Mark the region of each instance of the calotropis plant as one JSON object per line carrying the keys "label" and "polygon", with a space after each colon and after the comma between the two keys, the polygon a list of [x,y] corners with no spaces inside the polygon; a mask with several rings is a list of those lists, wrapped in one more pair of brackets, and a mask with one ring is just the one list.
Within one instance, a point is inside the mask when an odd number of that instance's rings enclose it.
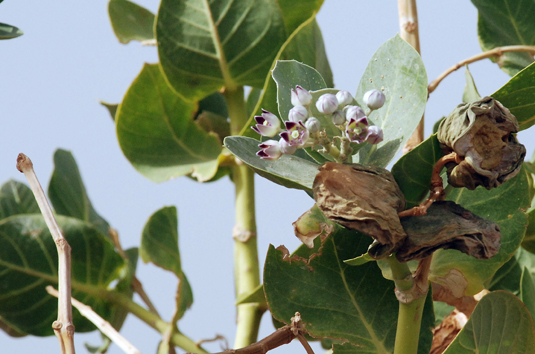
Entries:
{"label": "calotropis plant", "polygon": [[[418,52],[413,23],[404,23],[401,34],[386,41],[370,59],[355,93],[335,89],[321,34],[315,16],[322,2],[260,0],[196,1],[161,0],[157,16],[128,0],[110,0],[109,11],[114,30],[121,43],[137,40],[158,46],[159,63],[145,65],[119,105],[107,105],[114,119],[119,144],[126,158],[138,172],[156,183],[186,175],[203,183],[229,176],[236,189],[236,224],[227,234],[235,244],[236,340],[234,345],[241,354],[264,353],[297,337],[310,353],[307,340],[318,340],[335,354],[352,353],[408,354],[436,352],[445,346],[447,354],[493,351],[515,353],[535,353],[535,289],[532,278],[535,248],[535,213],[532,209],[534,162],[523,163],[526,151],[515,135],[535,123],[534,76],[533,47],[522,45],[534,38],[530,5],[507,16],[496,15],[495,10],[515,5],[493,0],[493,6],[473,0],[479,10],[480,41],[485,50],[504,45],[465,63],[498,55],[501,68],[515,76],[497,91],[481,99],[468,71],[464,102],[437,126],[437,133],[411,144],[411,136],[420,123],[429,94],[443,77],[429,85],[424,63]],[[182,267],[178,243],[177,209],[165,206],[152,215],[142,231],[140,247],[123,251],[116,232],[92,207],[72,154],[60,149],[54,156],[55,170],[47,190],[60,227],[72,248],[72,293],[118,330],[130,312],[162,334],[157,353],[172,353],[174,345],[190,352],[203,353],[207,350],[185,335],[180,321],[193,302],[193,290]],[[51,335],[49,319],[55,317],[55,301],[43,289],[58,284],[55,247],[29,188],[12,180],[0,187],[0,328],[12,335]],[[254,182],[254,172],[284,187],[304,190],[311,198],[312,207],[293,223],[295,234],[305,244],[291,253],[284,246],[268,248],[261,283],[257,239]],[[135,275],[138,257],[174,274],[178,283],[169,321],[158,313]],[[451,310],[445,303],[472,317],[450,345],[430,330]],[[268,311],[276,321],[288,324],[257,342],[261,315]],[[77,331],[93,331],[94,325],[75,311],[73,319]],[[403,13],[405,1],[400,1],[400,19],[416,19],[416,13]],[[93,351],[105,351],[110,342],[106,341]],[[135,303],[134,292],[139,294],[145,305]],[[508,21],[522,15],[512,27]]]}

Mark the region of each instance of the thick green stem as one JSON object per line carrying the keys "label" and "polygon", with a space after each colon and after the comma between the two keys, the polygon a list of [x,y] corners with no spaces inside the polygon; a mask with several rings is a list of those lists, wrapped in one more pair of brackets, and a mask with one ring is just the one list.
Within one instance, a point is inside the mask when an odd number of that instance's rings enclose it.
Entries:
{"label": "thick green stem", "polygon": [[422,317],[426,296],[415,300],[408,304],[399,303],[399,310],[394,354],[416,354],[418,350],[419,337]]}
{"label": "thick green stem", "polygon": [[[235,244],[234,256],[235,268],[235,282],[236,296],[252,292],[260,283],[260,273],[258,259],[256,231],[254,183],[254,172],[242,164],[237,164],[233,169],[233,181],[235,185],[235,200],[236,222],[233,233]],[[263,311],[257,303],[237,305],[237,328],[234,348],[241,348],[256,342],[261,318]],[[225,95],[230,118],[231,132],[234,135],[239,133],[247,121],[243,87],[233,90],[226,90]]]}

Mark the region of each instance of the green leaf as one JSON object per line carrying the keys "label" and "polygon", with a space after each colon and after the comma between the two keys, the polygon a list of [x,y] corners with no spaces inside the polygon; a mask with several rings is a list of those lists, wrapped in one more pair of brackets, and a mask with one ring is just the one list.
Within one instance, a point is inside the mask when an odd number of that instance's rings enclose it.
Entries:
{"label": "green leaf", "polygon": [[535,319],[535,287],[531,273],[528,268],[524,267],[522,273],[521,280],[520,293],[519,297],[521,301],[525,304],[527,309],[531,315],[532,319]]}
{"label": "green leaf", "polygon": [[522,245],[525,249],[534,254],[535,254],[535,209],[533,209],[528,212],[528,225],[525,236],[523,240]]}
{"label": "green leaf", "polygon": [[427,197],[431,186],[432,171],[435,164],[443,155],[436,135],[436,133],[409,152],[401,157],[392,168],[392,173],[395,179],[406,199],[408,208],[418,205]]}
{"label": "green leaf", "polygon": [[467,65],[465,65],[466,70],[465,71],[466,84],[464,89],[463,98],[463,102],[466,103],[470,103],[474,101],[479,100],[481,97],[476,88],[475,83]]}
{"label": "green leaf", "polygon": [[317,13],[325,0],[278,0],[278,3],[282,11],[283,16],[286,27],[288,33],[291,33],[309,18]]}
{"label": "green leaf", "polygon": [[461,331],[443,354],[493,353],[497,354],[514,353],[535,353],[535,333],[531,317],[524,305],[515,295],[502,291],[497,291],[487,295],[479,302],[469,320]]}
{"label": "green leaf", "polygon": [[447,187],[446,192],[446,199],[454,201],[479,216],[495,222],[499,225],[501,232],[501,247],[497,255],[487,260],[479,260],[456,250],[438,250],[434,254],[431,266],[430,280],[454,289],[454,294],[467,296],[476,294],[486,287],[484,285],[500,267],[508,261],[518,248],[523,238],[527,223],[527,217],[524,211],[530,206],[527,172],[523,168],[517,176],[496,188],[489,190],[479,187],[472,191],[462,188],[455,188]]}
{"label": "green leaf", "polygon": [[528,268],[533,275],[535,272],[535,255],[531,254],[521,247],[515,252],[514,256],[498,269],[490,281],[487,282],[487,289],[492,291],[499,290],[505,290],[519,296],[520,290],[523,268]]}
{"label": "green leaf", "polygon": [[[57,288],[57,276],[58,258],[55,244],[41,215],[31,214],[29,215],[16,215],[0,221],[0,283],[3,289],[0,295],[0,315],[5,322],[18,331],[39,336],[53,335],[50,326],[57,317],[57,299],[49,295],[44,288],[49,284]],[[109,320],[112,307],[102,300],[92,297],[87,293],[105,291],[111,282],[119,278],[125,267],[125,263],[109,240],[96,229],[89,224],[74,218],[58,216],[57,221],[72,249],[72,296],[89,306],[105,319]],[[73,310],[74,322],[77,332],[85,332],[95,330],[94,326],[77,312]]]}
{"label": "green leaf", "polygon": [[172,0],[162,0],[158,13],[156,31],[159,57],[163,71],[170,84],[181,95],[190,100],[198,100],[224,87],[231,88],[243,85],[261,87],[274,59],[287,36],[280,8],[274,0],[218,0],[209,2],[201,0],[178,1]]}
{"label": "green leaf", "polygon": [[61,215],[73,217],[94,225],[102,234],[107,235],[110,227],[107,221],[102,218],[95,210],[92,205],[84,185],[76,162],[73,156],[69,151],[58,149],[54,155],[54,163],[55,167],[48,188],[48,195],[56,213]]}
{"label": "green leaf", "polygon": [[217,159],[221,150],[221,146],[216,136],[208,134],[195,124],[192,118],[197,107],[194,103],[186,101],[174,92],[167,84],[157,65],[146,65],[128,90],[116,116],[116,126],[119,143],[124,154],[138,172],[154,182],[160,182],[191,173],[195,177],[201,181],[209,180],[217,171],[218,163]]}
{"label": "green leaf", "polygon": [[113,121],[115,121],[116,113],[118,109],[119,105],[120,104],[112,104],[102,101],[100,101],[100,104],[105,107],[108,111]]}
{"label": "green leaf", "polygon": [[535,124],[535,63],[533,63],[517,74],[512,78],[503,86],[491,96],[502,103],[506,107],[510,110],[513,115],[517,118],[520,126],[520,131],[528,128]]}
{"label": "green leaf", "polygon": [[13,180],[9,180],[0,187],[0,220],[4,219],[12,215],[40,213],[40,211],[34,196],[30,188],[24,184]]}
{"label": "green leaf", "polygon": [[[318,71],[311,67],[293,60],[287,61],[278,61],[273,70],[272,76],[276,83],[277,87],[277,95],[278,109],[280,116],[283,121],[287,121],[289,112],[293,106],[291,103],[291,90],[295,88],[297,84],[310,91],[314,91],[326,88],[325,82]],[[331,121],[330,124],[334,126]]]}
{"label": "green leaf", "polygon": [[0,40],[3,40],[15,38],[20,36],[24,34],[23,33],[19,28],[4,23],[0,23]]}
{"label": "green leaf", "polygon": [[110,0],[108,7],[109,17],[115,34],[121,43],[126,44],[133,40],[143,41],[152,40],[154,39],[154,29],[155,16],[148,10],[132,2],[125,0]]}
{"label": "green leaf", "polygon": [[[310,67],[315,68],[325,80],[325,84],[322,88],[333,86],[332,77],[332,72],[330,68],[323,43],[321,32],[314,17],[311,17],[292,33],[292,34],[283,45],[276,58],[282,60],[294,60]],[[252,115],[240,133],[240,135],[254,137],[258,136],[250,127],[254,122],[254,115],[261,115],[261,109],[265,109],[271,112],[279,112],[277,100],[277,86],[275,81],[270,74],[264,84],[263,90]],[[279,60],[277,60],[273,62],[272,69],[273,71]],[[287,115],[280,117],[282,121],[287,120]],[[308,74],[317,75],[307,70]],[[301,81],[294,84],[294,88],[296,84],[301,84]]]}
{"label": "green leaf", "polygon": [[[375,262],[370,262],[357,267],[345,264],[342,260],[353,258],[367,252],[371,239],[366,236],[359,236],[353,231],[337,226],[335,230],[324,242],[320,252],[313,257],[308,258],[287,257],[283,258],[283,252],[270,246],[265,264],[264,275],[264,287],[269,308],[275,319],[288,323],[296,311],[299,311],[308,331],[313,337],[347,340],[351,343],[359,346],[359,352],[374,353],[392,353],[394,344],[399,303],[394,294],[394,283],[383,278]],[[432,325],[434,320],[431,305],[425,308],[421,335],[422,353],[429,350],[432,335],[428,324]],[[335,353],[343,349],[335,347]]]}
{"label": "green leaf", "polygon": [[155,212],[150,218],[143,229],[140,250],[140,257],[146,263],[151,262],[157,266],[174,273],[179,280],[179,314],[178,319],[182,317],[186,310],[190,307],[193,302],[193,297],[190,285],[182,269],[178,244],[178,228],[177,211],[175,207],[165,207]]}
{"label": "green leaf", "polygon": [[384,106],[368,115],[375,124],[383,129],[384,141],[376,145],[368,145],[359,150],[359,158],[353,160],[363,164],[370,164],[384,168],[401,150],[422,118],[427,100],[427,76],[423,62],[420,56],[412,46],[396,35],[382,45],[372,57],[360,81],[355,99],[362,108],[366,107],[362,99],[364,94],[371,89],[377,89],[382,91],[386,97]]}
{"label": "green leaf", "polygon": [[[535,45],[535,21],[532,20],[535,13],[535,1],[531,0],[525,1],[491,0],[471,0],[478,10],[478,34],[481,47],[483,51],[488,51],[496,47],[514,45]],[[512,53],[505,53],[497,59],[495,58],[490,59],[498,63],[501,69],[512,76],[533,62],[533,56],[525,52],[514,52]]]}
{"label": "green leaf", "polygon": [[231,136],[224,139],[224,144],[229,150],[233,154],[250,167],[261,176],[273,182],[289,188],[299,189],[311,192],[314,179],[318,171],[319,165],[293,155],[284,155],[277,160],[273,161],[262,159],[255,154],[259,151],[257,140],[251,138],[236,136]]}

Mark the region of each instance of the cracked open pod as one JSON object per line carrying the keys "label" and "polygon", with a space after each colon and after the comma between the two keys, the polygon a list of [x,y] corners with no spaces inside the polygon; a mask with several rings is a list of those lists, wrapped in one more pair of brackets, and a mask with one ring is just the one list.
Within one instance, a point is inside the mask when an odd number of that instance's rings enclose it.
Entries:
{"label": "cracked open pod", "polygon": [[519,143],[514,133],[518,132],[519,127],[516,117],[499,102],[490,97],[485,97],[477,101],[460,105],[440,124],[437,137],[445,154],[454,151],[465,160],[459,164],[451,163],[446,164],[449,183],[455,187],[465,187],[472,190],[481,184],[488,189],[495,188],[516,175],[519,171],[526,153],[525,147]]}
{"label": "cracked open pod", "polygon": [[405,217],[401,219],[401,223],[407,235],[405,242],[397,249],[396,257],[398,261],[403,262],[422,259],[430,255],[438,249],[455,249],[478,259],[488,259],[497,254],[500,248],[501,234],[499,226],[494,222],[478,216],[451,201],[437,201],[428,208],[426,215]]}
{"label": "cracked open pod", "polygon": [[400,189],[389,171],[379,167],[355,164],[349,165],[328,162],[320,168],[320,172],[316,175],[313,186],[313,194],[317,205],[326,217],[350,229],[356,230],[374,238],[376,242],[371,246],[369,252],[371,256],[377,259],[387,256],[397,247],[406,236],[397,213],[404,210],[406,202]]}

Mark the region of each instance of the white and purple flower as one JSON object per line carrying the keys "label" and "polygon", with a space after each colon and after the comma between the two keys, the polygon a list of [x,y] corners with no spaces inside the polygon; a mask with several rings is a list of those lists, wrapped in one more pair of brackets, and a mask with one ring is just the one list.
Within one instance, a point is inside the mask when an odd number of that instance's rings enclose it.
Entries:
{"label": "white and purple flower", "polygon": [[356,120],[362,118],[366,116],[365,113],[359,106],[355,106],[351,105],[352,106],[346,106],[344,109],[346,116],[346,120],[349,121],[352,119]]}
{"label": "white and purple flower", "polygon": [[295,122],[286,121],[285,126],[287,130],[281,133],[280,134],[281,138],[285,140],[289,145],[299,147],[303,147],[306,143],[309,137],[309,133],[307,129],[302,122],[297,123]]}
{"label": "white and purple flower", "polygon": [[257,124],[251,128],[258,133],[263,136],[272,137],[276,135],[276,134],[280,132],[280,122],[278,117],[272,113],[266,110],[262,109],[262,116],[255,116],[254,118]]}
{"label": "white and purple flower", "polygon": [[366,138],[366,141],[371,144],[378,144],[383,141],[383,132],[381,128],[377,126],[371,126],[369,127],[368,128],[368,134]]}
{"label": "white and purple flower", "polygon": [[276,160],[281,157],[283,153],[281,147],[279,143],[279,141],[273,140],[268,140],[258,145],[259,146],[261,150],[257,152],[257,156],[261,157],[262,159],[271,160]]}
{"label": "white and purple flower", "polygon": [[309,133],[313,134],[317,132],[321,129],[321,124],[319,121],[319,120],[314,117],[310,117],[304,124]]}
{"label": "white and purple flower", "polygon": [[358,119],[351,118],[348,124],[345,132],[349,140],[358,144],[362,143],[367,140],[368,133],[368,129],[369,125],[367,117],[363,117]]}
{"label": "white and purple flower", "polygon": [[323,113],[324,114],[331,114],[335,112],[337,110],[338,106],[338,101],[335,95],[333,94],[322,94],[324,95],[320,96],[316,102],[316,106],[319,112]]}
{"label": "white and purple flower", "polygon": [[290,110],[288,116],[288,120],[294,122],[299,123],[297,122],[301,121],[305,122],[308,117],[308,113],[307,109],[303,106],[296,106],[291,109]]}
{"label": "white and purple flower", "polygon": [[339,109],[342,109],[346,106],[353,102],[353,98],[352,96],[349,92],[344,90],[340,90],[336,95],[337,100],[339,105]]}
{"label": "white and purple flower", "polygon": [[363,99],[364,103],[372,110],[375,110],[380,108],[384,105],[385,101],[385,95],[380,91],[376,89],[373,89],[368,91],[364,94]]}

